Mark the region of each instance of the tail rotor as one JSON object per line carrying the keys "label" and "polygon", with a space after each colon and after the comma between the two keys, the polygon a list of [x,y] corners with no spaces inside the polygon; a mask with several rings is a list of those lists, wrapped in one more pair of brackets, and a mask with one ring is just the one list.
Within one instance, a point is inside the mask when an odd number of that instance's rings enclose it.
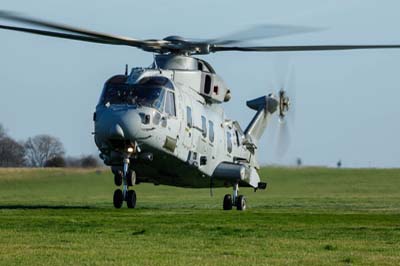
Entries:
{"label": "tail rotor", "polygon": [[277,95],[278,105],[278,131],[276,145],[276,154],[280,159],[285,155],[289,148],[291,139],[290,128],[294,126],[294,122],[295,100],[295,73],[293,65],[289,65],[287,58],[280,59],[282,60],[278,60],[275,68],[277,81],[275,86],[279,88]]}

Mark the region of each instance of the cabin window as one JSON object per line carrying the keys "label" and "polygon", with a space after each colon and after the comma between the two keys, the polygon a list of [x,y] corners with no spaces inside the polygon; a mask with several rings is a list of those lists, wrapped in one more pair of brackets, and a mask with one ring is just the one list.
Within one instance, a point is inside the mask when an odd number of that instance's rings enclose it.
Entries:
{"label": "cabin window", "polygon": [[170,91],[168,91],[167,94],[165,108],[165,112],[170,115],[172,116],[176,116],[175,102],[174,93],[173,93]]}
{"label": "cabin window", "polygon": [[205,78],[204,92],[207,94],[210,94],[211,88],[211,79],[210,75],[206,75]]}
{"label": "cabin window", "polygon": [[227,150],[230,154],[232,151],[232,136],[230,132],[227,132]]}
{"label": "cabin window", "polygon": [[191,128],[193,124],[192,119],[192,109],[188,106],[186,107],[187,121],[187,125],[190,129]]}
{"label": "cabin window", "polygon": [[210,142],[214,142],[214,126],[212,121],[210,119],[209,122],[209,138]]}
{"label": "cabin window", "polygon": [[202,135],[205,139],[207,136],[207,124],[206,126],[207,121],[205,117],[203,116],[201,116],[202,124]]}

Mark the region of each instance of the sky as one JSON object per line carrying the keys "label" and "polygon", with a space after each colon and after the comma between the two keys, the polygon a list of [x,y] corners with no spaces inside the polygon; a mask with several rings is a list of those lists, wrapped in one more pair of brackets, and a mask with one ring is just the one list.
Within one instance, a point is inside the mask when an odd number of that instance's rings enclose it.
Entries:
{"label": "sky", "polygon": [[[232,100],[224,105],[228,117],[239,121],[244,129],[255,113],[244,105],[246,101],[278,90],[279,77],[286,65],[294,69],[296,98],[294,122],[290,124],[290,146],[284,157],[276,154],[277,132],[277,119],[273,120],[259,144],[259,159],[262,164],[280,164],[293,165],[298,157],[307,165],[335,166],[340,159],[345,167],[400,167],[400,123],[399,88],[400,50],[275,53],[250,53],[230,52],[213,54],[201,57],[209,62],[222,77],[231,89],[233,96]],[[111,1],[41,0],[31,1],[3,0],[0,9],[15,11],[35,17],[105,32],[139,38],[163,38],[170,35],[179,35],[191,38],[208,38],[221,36],[259,24],[278,24],[323,27],[324,31],[257,41],[262,45],[321,44],[369,44],[400,43],[399,16],[400,2],[395,0],[372,0],[234,1],[160,1]],[[134,48],[109,46],[50,38],[0,30],[0,122],[15,139],[22,140],[38,134],[48,134],[58,137],[64,144],[68,155],[98,154],[91,133],[93,129],[92,115],[105,80],[114,74],[123,73],[126,63],[131,67],[151,65],[153,55]]]}

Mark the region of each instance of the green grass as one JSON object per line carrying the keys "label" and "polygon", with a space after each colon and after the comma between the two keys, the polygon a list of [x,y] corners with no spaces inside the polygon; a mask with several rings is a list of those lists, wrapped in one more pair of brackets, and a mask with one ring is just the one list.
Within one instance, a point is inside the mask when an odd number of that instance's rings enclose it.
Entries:
{"label": "green grass", "polygon": [[296,169],[268,168],[262,170],[262,178],[270,183],[267,191],[254,192],[248,188],[240,191],[248,197],[249,208],[246,212],[222,211],[222,197],[231,189],[214,189],[214,197],[210,197],[209,189],[186,189],[142,184],[136,187],[138,197],[137,210],[121,209],[116,211],[112,206],[113,180],[109,171],[90,170],[18,169],[0,169],[0,265],[231,265],[399,265],[400,257],[400,170],[303,168]]}

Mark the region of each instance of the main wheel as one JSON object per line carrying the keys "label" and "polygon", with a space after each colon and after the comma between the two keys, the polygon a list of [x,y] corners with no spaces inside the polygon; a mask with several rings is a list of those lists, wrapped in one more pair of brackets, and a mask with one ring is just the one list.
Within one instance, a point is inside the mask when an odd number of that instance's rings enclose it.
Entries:
{"label": "main wheel", "polygon": [[113,202],[114,207],[118,209],[122,207],[123,201],[123,194],[121,189],[117,189],[114,191]]}
{"label": "main wheel", "polygon": [[230,194],[226,194],[224,197],[223,204],[223,210],[231,210],[232,208],[232,198]]}
{"label": "main wheel", "polygon": [[120,170],[115,173],[114,174],[114,182],[116,186],[121,186],[122,184],[123,173]]}
{"label": "main wheel", "polygon": [[127,185],[129,186],[133,186],[136,182],[136,173],[133,171],[128,171],[127,175],[126,179],[127,177]]}
{"label": "main wheel", "polygon": [[134,190],[128,190],[127,194],[127,198],[126,199],[128,208],[135,208],[136,204],[136,194]]}
{"label": "main wheel", "polygon": [[236,203],[237,210],[245,210],[246,208],[246,200],[244,196],[243,195],[239,195],[241,196],[238,196]]}

